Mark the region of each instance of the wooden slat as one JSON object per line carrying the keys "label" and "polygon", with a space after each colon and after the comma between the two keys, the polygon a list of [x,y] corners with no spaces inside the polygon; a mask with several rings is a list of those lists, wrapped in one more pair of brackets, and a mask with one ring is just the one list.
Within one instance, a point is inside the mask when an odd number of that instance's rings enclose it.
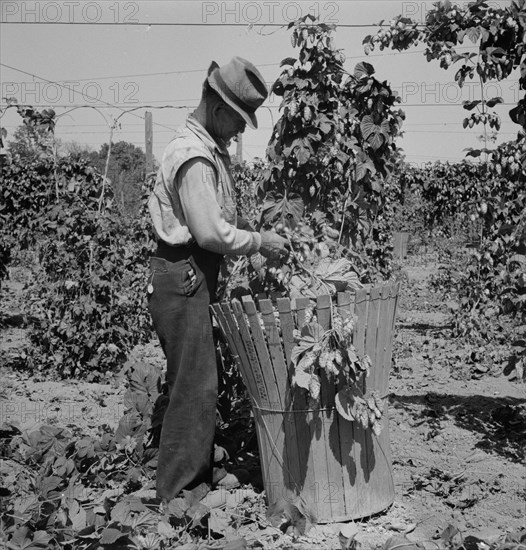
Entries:
{"label": "wooden slat", "polygon": [[357,447],[355,427],[355,423],[340,417],[338,419],[338,430],[341,460],[341,467],[343,476],[344,506],[345,516],[349,518],[350,511],[355,505],[357,498],[359,485],[357,484],[356,477],[357,468],[359,468],[359,454],[356,453]]}
{"label": "wooden slat", "polygon": [[[250,379],[246,370],[240,360],[238,348],[239,341],[233,337],[233,332],[219,304],[213,304],[211,307],[219,324],[219,326],[228,343],[232,352],[237,356],[236,358],[245,383],[249,390],[249,394],[252,402],[257,406],[255,395],[256,388],[250,386],[256,382]],[[263,439],[258,433],[258,438],[260,445],[262,474],[263,473],[265,479],[281,479],[280,474],[280,469],[277,469],[270,459],[268,450],[265,445],[262,445]]]}
{"label": "wooden slat", "polygon": [[[365,352],[370,357],[372,365],[372,371],[370,375],[370,379],[374,380],[375,374],[377,367],[377,342],[379,315],[381,299],[380,299],[381,287],[375,286],[370,291],[365,340]],[[368,489],[363,496],[363,506],[370,509],[374,504],[377,497],[377,489],[374,485],[371,473],[375,466],[377,458],[374,452],[374,448],[371,429],[365,429],[365,454],[362,466]],[[366,378],[364,387],[365,394],[370,388],[369,378]]]}
{"label": "wooden slat", "polygon": [[224,336],[229,346],[233,356],[242,374],[245,385],[250,389],[249,396],[253,399],[251,391],[253,389],[249,380],[247,380],[243,368],[241,364],[239,352],[237,346],[238,342],[234,339],[234,335],[229,325],[219,304],[213,304],[210,306],[218,322],[220,329]]}
{"label": "wooden slat", "polygon": [[[368,383],[369,391],[376,390],[382,395],[387,394],[389,365],[387,361],[388,349],[388,343],[392,336],[392,320],[393,310],[392,305],[395,300],[391,297],[392,291],[391,285],[384,285],[380,290],[380,302],[376,349],[376,356],[374,370],[374,376]],[[370,491],[372,499],[371,506],[378,506],[380,502],[384,500],[384,492],[388,491],[391,495],[394,490],[392,475],[388,427],[388,416],[387,403],[384,404],[382,423],[382,431],[378,437],[371,433],[371,443],[370,447],[374,458],[374,472],[371,476]]]}
{"label": "wooden slat", "polygon": [[389,318],[390,302],[390,285],[386,284],[379,288],[380,293],[379,302],[379,315],[377,329],[375,367],[372,371],[367,383],[369,387],[382,393],[386,392],[385,375],[385,361],[388,339],[390,335],[391,319]]}
{"label": "wooden slat", "polygon": [[[399,284],[385,286],[381,294],[383,302],[380,313],[379,341],[377,345],[383,351],[382,366],[378,360],[378,374],[374,388],[378,390],[381,395],[385,395],[388,390],[388,381],[391,359],[394,321]],[[392,474],[392,466],[389,431],[388,405],[387,400],[384,405],[382,421],[382,431],[378,437],[373,435],[373,450],[377,461],[371,486],[373,493],[378,495],[385,490],[389,494],[394,494],[394,484]],[[379,495],[378,501],[382,500]]]}
{"label": "wooden slat", "polygon": [[316,308],[318,320],[318,323],[326,330],[330,328],[331,318],[331,297],[328,295],[322,295],[317,297],[317,304]]}
{"label": "wooden slat", "polygon": [[270,405],[269,408],[276,409],[280,408],[281,404],[277,385],[264,333],[259,322],[259,318],[255,304],[250,296],[243,296],[242,299],[244,308],[247,315],[254,343],[265,380]]}
{"label": "wooden slat", "polygon": [[240,359],[240,369],[251,395],[258,406],[262,405],[260,400],[258,387],[251,368],[250,367],[250,362],[243,343],[236,321],[230,308],[230,304],[222,301],[219,306],[223,314],[223,316],[231,333],[237,353]]}
{"label": "wooden slat", "polygon": [[281,409],[287,409],[286,397],[288,393],[288,381],[286,364],[279,330],[276,324],[276,320],[274,314],[274,309],[271,301],[267,299],[259,301],[259,307],[264,324],[264,330],[267,337],[268,347],[271,360],[273,366],[280,397]]}
{"label": "wooden slat", "polygon": [[[259,306],[264,324],[271,359],[280,396],[281,410],[290,410],[292,404],[291,399],[292,395],[289,383],[288,373],[280,332],[276,323],[273,306],[271,300],[259,300]],[[288,476],[288,482],[286,486],[289,490],[293,487],[297,488],[298,492],[301,490],[300,473],[300,460],[298,454],[298,449],[297,436],[295,426],[294,413],[282,413],[285,440],[283,458],[285,462],[287,470],[284,476]]]}
{"label": "wooden slat", "polygon": [[351,312],[351,293],[347,292],[337,292],[337,310],[340,315],[344,320],[350,316]]}
{"label": "wooden slat", "polygon": [[258,357],[244,314],[241,304],[238,300],[232,300],[231,304],[239,329],[240,334],[243,341],[253,378],[259,394],[259,401],[263,407],[269,408],[270,404],[264,376],[259,361]]}
{"label": "wooden slat", "polygon": [[297,324],[298,330],[302,328],[305,322],[305,309],[309,306],[310,302],[309,298],[296,298],[293,304],[293,306],[296,312]]}
{"label": "wooden slat", "polygon": [[[392,465],[389,430],[389,425],[388,404],[386,399],[384,407],[382,420],[383,424],[382,431],[377,439],[377,444],[379,448],[379,452],[384,458],[384,462],[381,466],[383,475],[378,474],[379,482],[387,489],[388,493],[394,495],[394,483],[392,473]],[[400,283],[390,284],[390,292],[388,312],[386,321],[384,320],[388,327],[388,333],[384,361],[383,376],[380,389],[381,395],[387,394],[389,383],[389,374],[391,366],[392,346],[394,335],[394,327],[396,315],[396,309],[400,286]],[[375,470],[375,478],[378,477]]]}
{"label": "wooden slat", "polygon": [[[321,443],[316,440],[316,430],[314,416],[312,413],[302,412],[295,412],[295,421],[297,438],[300,443],[299,448],[299,460],[301,471],[305,472],[303,481],[304,493],[310,496],[309,501],[309,505],[313,514],[319,518],[319,511],[318,507],[319,501],[319,486],[320,482],[316,477],[316,473],[323,471],[323,458],[320,452],[315,452],[316,448]],[[305,310],[310,304],[310,298],[296,298],[292,303],[292,307],[296,314],[296,328],[301,329],[305,322]],[[294,408],[299,411],[307,411],[309,407],[306,390],[295,387],[291,389]]]}
{"label": "wooden slat", "polygon": [[[338,425],[337,435],[339,440],[342,477],[342,486],[343,494],[341,499],[344,504],[343,513],[348,519],[348,501],[353,502],[353,484],[355,477],[356,465],[354,455],[354,423],[346,420],[336,413]],[[354,295],[349,292],[337,292],[337,311],[344,320],[348,318],[354,309]],[[341,389],[340,385],[337,389]],[[342,386],[345,383],[341,382]]]}
{"label": "wooden slat", "polygon": [[290,379],[290,374],[291,352],[294,345],[294,322],[291,309],[291,303],[289,298],[279,298],[277,301],[277,305],[281,322],[281,329],[283,342],[289,375],[289,381]]}
{"label": "wooden slat", "polygon": [[356,317],[356,321],[353,333],[353,343],[359,356],[364,355],[365,353],[365,337],[367,326],[367,314],[369,301],[368,300],[368,293],[367,289],[359,289],[355,294],[354,310]]}
{"label": "wooden slat", "polygon": [[[342,493],[344,489],[341,462],[341,452],[338,435],[339,429],[339,417],[334,407],[335,399],[335,389],[334,380],[322,372],[321,377],[322,382],[321,401],[321,407],[328,410],[322,411],[322,432],[326,441],[325,448],[327,479],[327,485],[324,497],[324,503],[330,516],[337,518],[345,516],[345,504]],[[317,297],[317,311],[318,321],[324,329],[329,329],[331,325],[331,298],[328,294]]]}
{"label": "wooden slat", "polygon": [[[309,482],[308,475],[310,440],[310,432],[308,427],[302,418],[306,415],[302,413],[291,412],[285,414],[284,421],[287,426],[287,434],[291,434],[292,438],[289,443],[295,442],[295,450],[289,453],[289,462],[292,468],[297,464],[298,471],[291,472],[291,477],[298,485],[297,489],[299,493],[305,486],[305,482]],[[289,397],[285,400],[289,404],[287,408],[293,409],[297,402],[294,398],[298,391],[303,392],[302,388],[293,388],[292,384],[292,380],[294,373],[294,368],[291,361],[291,354],[294,344],[293,332],[295,327],[291,309],[291,303],[289,299],[282,298],[277,300],[277,304],[280,317],[282,337],[286,355],[288,379]],[[306,404],[304,398],[301,402],[302,409]]]}
{"label": "wooden slat", "polygon": [[[268,472],[267,480],[282,487],[289,483],[289,476],[286,468],[283,468],[278,458],[277,453],[286,460],[284,448],[285,440],[285,433],[283,415],[255,409],[255,413],[258,430],[264,432],[260,439],[260,445],[261,459],[266,461]],[[281,401],[274,370],[267,345],[265,335],[261,327],[258,313],[254,302],[250,296],[243,296],[242,301],[246,313],[265,382],[269,400],[269,410],[281,410]],[[268,434],[263,427],[263,419],[270,433]],[[268,486],[267,491],[271,492]]]}
{"label": "wooden slat", "polygon": [[391,297],[389,303],[389,336],[387,340],[387,346],[385,356],[386,367],[384,375],[385,377],[383,385],[385,388],[385,392],[387,392],[389,383],[389,377],[392,359],[392,349],[395,332],[395,327],[397,306],[400,289],[400,283],[391,284]]}
{"label": "wooden slat", "polygon": [[[353,513],[362,506],[358,503],[362,499],[362,495],[368,490],[367,481],[364,470],[366,463],[366,431],[360,427],[357,422],[353,422],[353,432],[354,440],[352,457],[354,465],[353,471],[355,475],[354,481],[353,500],[346,500],[346,508],[348,515]],[[368,290],[366,288],[357,290],[354,299],[354,311],[356,318],[353,334],[353,343],[359,356],[365,355],[365,336],[367,328],[368,298]],[[359,385],[363,388],[363,383]]]}
{"label": "wooden slat", "polygon": [[372,367],[370,375],[365,381],[364,393],[369,392],[369,388],[374,389],[374,385],[377,375],[377,359],[379,356],[379,352],[377,347],[379,320],[381,301],[381,293],[382,287],[376,286],[370,290],[369,304],[367,320],[367,325],[365,343],[365,353],[370,356]]}

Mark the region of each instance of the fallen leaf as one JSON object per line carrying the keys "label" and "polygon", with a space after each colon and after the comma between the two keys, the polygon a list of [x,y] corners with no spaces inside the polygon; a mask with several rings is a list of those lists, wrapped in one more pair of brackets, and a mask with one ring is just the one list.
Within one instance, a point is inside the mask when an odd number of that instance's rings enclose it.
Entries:
{"label": "fallen leaf", "polygon": [[405,531],[407,524],[403,521],[398,520],[394,520],[389,523],[388,528],[392,530],[401,532]]}
{"label": "fallen leaf", "polygon": [[342,548],[342,550],[346,550],[350,548],[352,544],[355,537],[359,531],[358,526],[354,522],[350,522],[349,524],[344,524],[340,527],[339,538],[340,543]]}
{"label": "fallen leaf", "polygon": [[227,503],[227,494],[224,490],[218,489],[213,491],[212,491],[205,496],[200,502],[204,505],[211,509],[220,507]]}
{"label": "fallen leaf", "polygon": [[419,546],[414,542],[410,541],[405,535],[394,535],[388,539],[383,546],[383,550],[399,550],[420,550]]}
{"label": "fallen leaf", "polygon": [[166,521],[162,520],[158,523],[157,527],[157,531],[160,536],[167,539],[175,537],[178,532]]}
{"label": "fallen leaf", "polygon": [[450,543],[455,536],[461,532],[454,525],[450,524],[448,524],[448,525],[441,534],[440,537],[443,540],[447,543]]}
{"label": "fallen leaf", "polygon": [[223,546],[223,550],[245,550],[248,548],[246,540],[243,538],[237,538],[227,542],[225,546]]}
{"label": "fallen leaf", "polygon": [[220,534],[225,534],[229,529],[232,516],[226,512],[220,509],[210,509],[210,516],[208,524],[211,531]]}

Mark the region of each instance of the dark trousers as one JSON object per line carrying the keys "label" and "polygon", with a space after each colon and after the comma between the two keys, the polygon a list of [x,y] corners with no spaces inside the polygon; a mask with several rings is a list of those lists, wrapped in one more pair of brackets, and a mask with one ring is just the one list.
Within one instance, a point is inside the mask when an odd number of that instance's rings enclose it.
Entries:
{"label": "dark trousers", "polygon": [[[190,489],[203,482],[211,482],[212,471],[211,467],[218,386],[217,368],[209,306],[215,296],[221,256],[201,249],[197,245],[173,247],[160,243],[155,254],[150,260],[150,281],[154,291],[149,296],[149,310],[163,350],[167,360],[167,380],[169,391],[169,403],[164,416],[160,441],[156,481],[157,495],[166,500],[174,498],[183,489]],[[195,284],[191,282],[192,270],[196,275]]]}

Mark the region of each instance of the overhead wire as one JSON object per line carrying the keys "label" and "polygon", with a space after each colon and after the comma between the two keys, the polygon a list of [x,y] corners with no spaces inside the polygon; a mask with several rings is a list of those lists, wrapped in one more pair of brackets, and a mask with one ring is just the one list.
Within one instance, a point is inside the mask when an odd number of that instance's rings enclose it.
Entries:
{"label": "overhead wire", "polygon": [[[16,71],[33,77],[51,84],[55,84],[76,94],[82,94],[84,98],[92,99],[105,105],[119,109],[124,114],[128,113],[144,121],[145,118],[135,113],[124,109],[115,105],[89,95],[78,91],[68,86],[63,85],[58,82],[52,81],[43,77],[28,72],[0,62],[0,65]],[[155,125],[175,131],[174,129],[159,123],[154,123]],[[98,108],[98,105],[83,105],[82,107]],[[144,107],[134,105],[133,109],[140,108]],[[176,108],[172,106],[168,106],[165,108]],[[68,106],[72,108],[80,108],[81,106],[76,107]],[[187,108],[182,106],[179,108]]]}

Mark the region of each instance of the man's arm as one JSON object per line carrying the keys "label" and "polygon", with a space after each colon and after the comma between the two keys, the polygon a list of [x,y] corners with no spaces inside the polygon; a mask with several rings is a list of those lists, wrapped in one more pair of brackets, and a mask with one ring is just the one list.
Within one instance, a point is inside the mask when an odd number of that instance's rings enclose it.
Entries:
{"label": "man's arm", "polygon": [[183,211],[190,232],[200,247],[221,254],[242,254],[251,255],[258,251],[261,245],[261,235],[256,232],[239,229],[226,221],[216,198],[216,178],[215,171],[211,163],[203,158],[195,158],[188,161],[179,169],[176,182]]}

